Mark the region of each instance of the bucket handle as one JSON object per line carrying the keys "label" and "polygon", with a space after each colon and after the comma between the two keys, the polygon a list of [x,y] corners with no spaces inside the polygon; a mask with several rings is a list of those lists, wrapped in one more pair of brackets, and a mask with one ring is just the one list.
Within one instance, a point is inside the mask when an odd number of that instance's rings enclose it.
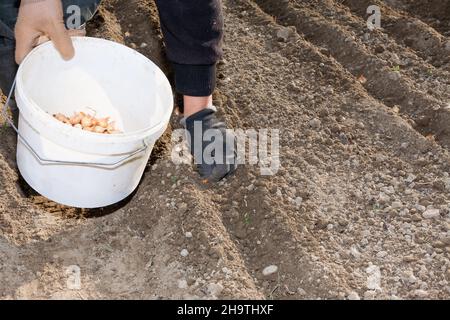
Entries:
{"label": "bucket handle", "polygon": [[143,145],[142,147],[136,150],[126,154],[124,158],[112,163],[90,162],[78,162],[72,161],[58,160],[46,159],[39,155],[23,136],[13,122],[9,117],[7,113],[7,109],[11,100],[16,84],[16,80],[14,80],[6,101],[2,109],[2,113],[5,119],[14,130],[17,134],[19,138],[25,145],[42,164],[65,165],[91,166],[108,168],[112,169],[120,165],[134,157],[139,154],[143,153],[148,149],[148,145],[144,140],[142,141]]}

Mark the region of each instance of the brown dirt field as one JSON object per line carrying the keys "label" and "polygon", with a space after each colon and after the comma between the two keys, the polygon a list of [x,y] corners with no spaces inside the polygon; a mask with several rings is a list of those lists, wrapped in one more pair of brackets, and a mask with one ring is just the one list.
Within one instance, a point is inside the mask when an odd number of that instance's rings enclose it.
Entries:
{"label": "brown dirt field", "polygon": [[[93,210],[74,209],[58,205],[38,195],[19,178],[15,163],[16,136],[7,126],[0,127],[0,299],[49,299],[62,298],[85,299],[235,298],[254,299],[448,299],[450,295],[450,155],[450,1],[389,0],[224,0],[226,31],[224,60],[219,65],[219,80],[215,100],[223,118],[234,128],[281,128],[281,169],[276,176],[261,176],[257,166],[244,166],[232,177],[216,186],[204,186],[189,166],[175,166],[170,160],[172,128],[179,128],[178,117],[174,115],[171,127],[157,145],[139,188],[126,201],[108,208]],[[165,58],[156,9],[152,0],[106,0],[89,28],[89,35],[107,38],[129,45],[151,58],[170,76],[170,69]],[[366,7],[377,3],[382,9],[382,29],[371,32],[366,27]],[[81,267],[81,290],[69,290],[66,285],[68,266]],[[275,264],[279,272],[265,277],[261,270]],[[430,209],[439,209],[439,215],[429,219]],[[179,254],[184,248],[190,253],[186,258]]]}

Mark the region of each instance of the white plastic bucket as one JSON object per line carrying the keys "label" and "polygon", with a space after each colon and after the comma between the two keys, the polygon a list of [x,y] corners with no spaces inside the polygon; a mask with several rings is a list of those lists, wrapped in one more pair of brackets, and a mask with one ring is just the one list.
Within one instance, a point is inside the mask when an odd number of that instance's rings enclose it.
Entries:
{"label": "white plastic bucket", "polygon": [[[20,65],[16,80],[16,101],[20,111],[17,156],[18,167],[23,177],[31,187],[44,196],[61,204],[83,208],[94,208],[106,206],[116,203],[130,195],[137,186],[142,176],[155,142],[166,129],[173,109],[172,91],[169,82],[161,70],[146,57],[127,47],[107,40],[86,37],[73,39],[76,55],[71,61],[64,61],[49,41],[33,50]],[[106,135],[88,132],[64,124],[53,118],[54,113],[69,115],[82,110],[96,113],[98,117],[112,117],[123,134]]]}

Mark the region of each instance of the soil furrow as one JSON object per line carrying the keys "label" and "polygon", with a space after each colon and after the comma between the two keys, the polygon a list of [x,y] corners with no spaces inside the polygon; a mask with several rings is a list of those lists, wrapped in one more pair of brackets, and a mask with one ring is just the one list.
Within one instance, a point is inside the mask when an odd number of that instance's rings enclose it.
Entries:
{"label": "soil furrow", "polygon": [[389,106],[400,105],[400,111],[416,122],[414,126],[424,135],[432,135],[444,146],[450,146],[450,133],[442,123],[450,120],[450,115],[446,101],[438,101],[427,94],[416,89],[413,81],[399,72],[385,66],[383,61],[366,50],[358,41],[339,26],[329,21],[317,12],[306,8],[296,8],[291,1],[279,1],[276,6],[274,0],[255,0],[266,12],[275,16],[279,22],[286,26],[295,26],[298,32],[304,34],[307,39],[318,46],[327,48],[332,56],[356,77],[364,76],[366,80],[365,86],[369,93]]}
{"label": "soil furrow", "polygon": [[437,68],[420,57],[407,47],[399,43],[384,32],[370,32],[367,28],[367,22],[363,17],[355,16],[348,7],[339,4],[332,0],[325,1],[305,1],[297,2],[299,7],[304,6],[319,12],[325,17],[338,24],[354,37],[359,39],[359,43],[373,55],[377,56],[388,67],[392,69],[398,68],[404,74],[408,76],[417,88],[435,98],[442,101],[450,101],[450,73],[440,68]]}
{"label": "soil furrow", "polygon": [[408,13],[413,15],[427,23],[440,32],[450,38],[450,2],[447,0],[407,0],[405,1],[389,1],[390,6]]}
{"label": "soil furrow", "polygon": [[367,17],[366,11],[369,6],[375,4],[380,7],[382,16],[382,28],[386,30],[388,34],[399,42],[409,47],[425,60],[437,67],[446,69],[448,72],[450,69],[450,38],[444,36],[419,19],[415,19],[402,14],[393,8],[387,5],[382,1],[373,1],[365,0],[361,1],[355,0],[347,0],[343,2],[354,12],[358,15],[363,17]]}

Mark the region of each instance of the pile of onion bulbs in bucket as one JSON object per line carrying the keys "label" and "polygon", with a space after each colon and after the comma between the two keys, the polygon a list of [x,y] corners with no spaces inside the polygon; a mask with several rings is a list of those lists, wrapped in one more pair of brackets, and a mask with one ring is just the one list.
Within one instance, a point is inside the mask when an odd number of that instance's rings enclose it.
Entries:
{"label": "pile of onion bulbs in bucket", "polygon": [[110,117],[102,118],[95,118],[94,116],[87,114],[83,112],[76,112],[72,117],[68,117],[60,113],[54,114],[53,117],[59,121],[76,128],[87,131],[102,134],[118,134],[123,132],[116,129],[115,122],[110,121]]}

